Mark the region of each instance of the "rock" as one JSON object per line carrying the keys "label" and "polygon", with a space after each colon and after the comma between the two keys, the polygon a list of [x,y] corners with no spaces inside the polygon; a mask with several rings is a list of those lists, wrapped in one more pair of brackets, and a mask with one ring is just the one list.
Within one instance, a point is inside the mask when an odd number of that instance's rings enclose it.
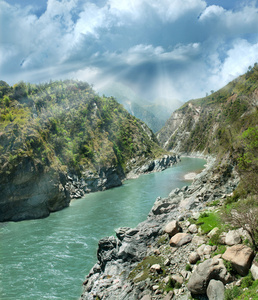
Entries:
{"label": "rock", "polygon": [[132,228],[128,227],[121,227],[117,229],[116,228],[115,232],[118,239],[122,241],[124,239],[126,232],[130,230]]}
{"label": "rock", "polygon": [[154,251],[154,255],[159,256],[161,254],[159,249],[155,249]]}
{"label": "rock", "polygon": [[182,285],[184,281],[183,277],[182,276],[178,274],[175,274],[171,276],[171,278]]}
{"label": "rock", "polygon": [[212,279],[213,280],[210,280],[207,290],[207,293],[206,291],[209,300],[220,300],[224,299],[224,284],[220,281]]}
{"label": "rock", "polygon": [[192,216],[193,219],[196,220],[200,217],[200,212],[194,212]]}
{"label": "rock", "polygon": [[173,291],[169,291],[169,293],[162,299],[165,300],[172,300],[174,295],[174,292]]}
{"label": "rock", "polygon": [[146,295],[142,297],[141,300],[151,300],[151,296],[150,295]]}
{"label": "rock", "polygon": [[192,238],[193,237],[189,234],[185,233],[177,233],[177,234],[173,236],[170,240],[170,242],[169,242],[172,247],[181,247],[181,246],[190,242],[191,242]]}
{"label": "rock", "polygon": [[188,227],[188,231],[191,233],[197,233],[198,232],[198,228],[196,224],[192,224]]}
{"label": "rock", "polygon": [[211,254],[212,250],[212,246],[204,244],[200,246],[199,246],[197,250],[197,252],[200,256],[207,255]]}
{"label": "rock", "polygon": [[202,236],[194,236],[192,240],[192,243],[197,244],[195,245],[199,246],[205,243],[206,241],[206,239]]}
{"label": "rock", "polygon": [[222,255],[222,258],[226,260],[231,262],[233,267],[240,275],[245,276],[247,275],[254,257],[255,256],[253,251],[251,248],[241,244],[242,245],[235,245],[231,247],[227,248],[226,252]]}
{"label": "rock", "polygon": [[214,228],[209,232],[207,236],[210,238],[211,238],[217,234],[219,230],[219,229],[220,228],[216,227]]}
{"label": "rock", "polygon": [[187,285],[188,288],[191,293],[196,294],[205,294],[210,280],[213,279],[222,281],[224,284],[228,282],[230,282],[229,281],[231,277],[223,263],[223,259],[211,258],[199,264],[194,271],[191,276]]}
{"label": "rock", "polygon": [[180,232],[181,230],[182,232],[182,229],[179,224],[178,221],[175,220],[170,222],[165,226],[164,232],[165,230],[165,233],[168,233],[170,237],[174,236],[175,234]]}
{"label": "rock", "polygon": [[231,246],[236,245],[241,243],[241,238],[239,234],[236,230],[232,230],[227,233],[226,232],[225,240],[225,244]]}
{"label": "rock", "polygon": [[258,262],[254,261],[252,265],[250,270],[255,281],[256,280],[258,279]]}
{"label": "rock", "polygon": [[101,268],[103,271],[107,262],[117,258],[118,252],[117,250],[118,246],[118,240],[113,236],[109,236],[111,237],[107,237],[100,240],[98,244],[97,257],[100,263]]}
{"label": "rock", "polygon": [[200,255],[196,252],[191,252],[188,258],[189,263],[194,264],[199,260],[200,260]]}
{"label": "rock", "polygon": [[155,264],[151,266],[150,269],[151,272],[155,272],[160,273],[162,270],[160,265],[159,264]]}
{"label": "rock", "polygon": [[159,285],[154,285],[152,288],[153,291],[155,291],[159,289]]}

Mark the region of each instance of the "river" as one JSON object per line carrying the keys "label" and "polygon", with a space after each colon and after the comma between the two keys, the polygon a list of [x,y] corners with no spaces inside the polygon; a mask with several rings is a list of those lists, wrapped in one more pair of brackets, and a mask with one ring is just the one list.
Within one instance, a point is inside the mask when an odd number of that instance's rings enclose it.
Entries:
{"label": "river", "polygon": [[98,240],[103,237],[114,234],[114,229],[123,226],[134,227],[140,222],[145,220],[157,196],[166,197],[175,188],[191,184],[191,181],[184,180],[184,174],[203,169],[205,163],[204,159],[188,158],[182,158],[181,162],[165,171],[141,176],[137,179],[124,181],[123,186],[105,191],[89,194],[81,199],[72,201],[70,207],[61,211],[51,214],[48,218],[28,221],[0,223],[0,300],[25,299],[50,299],[75,300],[79,298],[85,276],[96,262],[96,253]]}

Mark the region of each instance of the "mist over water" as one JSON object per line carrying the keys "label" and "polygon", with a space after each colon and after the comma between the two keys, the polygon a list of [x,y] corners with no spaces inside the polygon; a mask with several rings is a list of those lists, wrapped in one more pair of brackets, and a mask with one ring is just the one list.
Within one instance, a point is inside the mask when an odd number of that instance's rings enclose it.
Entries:
{"label": "mist over water", "polygon": [[123,186],[102,192],[92,193],[81,199],[72,201],[70,207],[54,214],[45,219],[17,222],[0,223],[0,300],[24,299],[28,300],[43,299],[78,299],[82,290],[82,283],[85,277],[97,260],[96,255],[98,240],[109,235],[114,235],[114,229],[124,226],[134,227],[140,222],[145,220],[157,196],[166,197],[174,188],[189,185],[191,181],[186,181],[182,178],[186,173],[200,170],[204,167],[205,161],[201,159],[183,158],[181,163],[162,172],[141,176],[137,179],[126,181]]}

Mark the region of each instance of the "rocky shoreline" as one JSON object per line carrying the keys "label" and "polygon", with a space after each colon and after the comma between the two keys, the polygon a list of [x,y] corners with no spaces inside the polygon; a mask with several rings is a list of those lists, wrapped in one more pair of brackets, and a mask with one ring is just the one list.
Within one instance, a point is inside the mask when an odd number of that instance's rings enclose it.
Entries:
{"label": "rocky shoreline", "polygon": [[[187,186],[173,190],[167,198],[157,198],[146,220],[133,229],[129,228],[120,228],[116,230],[116,237],[112,236],[101,239],[98,244],[97,257],[98,261],[88,274],[83,285],[83,293],[79,300],[108,299],[112,300],[155,299],[188,299],[190,292],[186,286],[185,281],[189,279],[191,272],[185,270],[189,255],[197,250],[200,245],[205,243],[205,237],[198,237],[196,231],[190,232],[186,220],[199,214],[206,206],[207,202],[225,198],[232,193],[239,183],[239,178],[233,166],[228,162],[223,172],[216,173],[216,160],[212,157],[208,157],[206,168],[196,176],[191,186]],[[172,221],[176,222],[184,233],[181,247],[172,247],[162,243],[168,240],[168,236],[164,231],[167,224]],[[169,276],[180,276],[181,288],[177,292],[164,293],[160,291],[159,286],[160,280],[168,281]],[[146,266],[154,269],[151,276],[146,276],[145,271]],[[221,263],[212,261],[210,265]],[[164,275],[161,280],[159,273]]]}
{"label": "rocky shoreline", "polygon": [[127,179],[132,179],[136,178],[140,175],[149,173],[162,171],[169,167],[170,167],[177,163],[180,159],[180,155],[165,155],[162,157],[154,160],[150,159],[142,163],[133,158],[126,166],[126,173],[124,173],[121,167],[104,167],[97,173],[93,173],[92,171],[88,171],[84,172],[80,178],[78,176],[70,174],[67,177],[66,189],[70,192],[71,199],[77,199],[82,197],[86,194],[92,192],[101,191],[122,185],[122,182]]}
{"label": "rocky shoreline", "polygon": [[122,183],[125,179],[134,178],[141,174],[163,170],[171,166],[179,161],[180,157],[176,155],[166,155],[156,160],[142,158],[133,159],[126,165],[126,172],[124,172],[121,166],[113,167],[103,167],[97,171],[85,170],[80,177],[74,174],[65,173],[51,168],[45,171],[43,165],[39,163],[37,165],[30,159],[24,160],[17,168],[16,172],[0,185],[2,192],[0,199],[1,206],[0,209],[0,222],[28,220],[48,217],[50,213],[58,211],[69,206],[71,199],[78,199],[91,192],[101,191],[122,185]]}

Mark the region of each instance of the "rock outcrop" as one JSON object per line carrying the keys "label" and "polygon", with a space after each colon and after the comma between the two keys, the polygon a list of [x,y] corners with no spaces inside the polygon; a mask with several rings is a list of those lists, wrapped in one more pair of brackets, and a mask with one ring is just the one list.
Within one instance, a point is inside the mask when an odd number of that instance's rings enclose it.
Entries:
{"label": "rock outcrop", "polygon": [[245,276],[247,275],[249,270],[251,266],[252,261],[255,255],[252,249],[251,248],[241,244],[239,245],[235,245],[231,247],[227,248],[226,252],[223,254],[222,258],[226,260],[231,262],[233,267],[240,275]]}
{"label": "rock outcrop", "polygon": [[67,175],[52,168],[46,170],[40,163],[36,165],[32,160],[28,158],[22,161],[17,167],[15,171],[10,174],[8,178],[0,178],[0,189],[2,192],[0,198],[0,221],[17,221],[27,219],[31,219],[47,217],[51,212],[55,212],[68,206],[70,201],[70,196],[65,184]]}

